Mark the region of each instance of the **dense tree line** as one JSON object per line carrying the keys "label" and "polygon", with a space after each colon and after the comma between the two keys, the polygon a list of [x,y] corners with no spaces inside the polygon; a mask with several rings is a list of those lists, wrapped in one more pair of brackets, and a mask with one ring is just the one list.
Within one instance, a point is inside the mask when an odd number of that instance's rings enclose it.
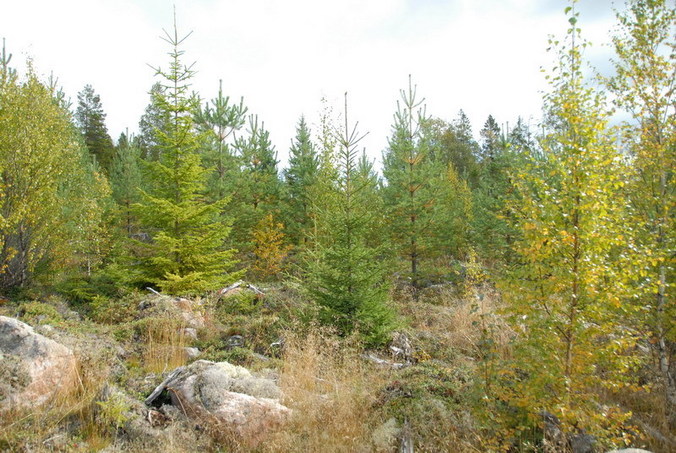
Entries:
{"label": "dense tree line", "polygon": [[[643,339],[655,353],[656,384],[663,390],[664,412],[672,411],[676,401],[674,305],[672,294],[674,247],[674,157],[676,153],[676,105],[674,101],[676,11],[666,0],[628,0],[613,41],[615,76],[592,85],[583,75],[585,46],[574,5],[566,9],[570,27],[564,40],[550,42],[557,59],[543,103],[544,118],[534,131],[519,117],[511,129],[489,116],[475,140],[469,119],[461,110],[452,122],[430,116],[411,78],[396,105],[389,142],[382,155],[382,175],[358,148],[361,136],[348,120],[347,96],[341,122],[327,106],[314,132],[303,116],[298,120],[287,169],[280,171],[275,148],[262,120],[248,112],[243,100],[233,104],[221,85],[215,98],[206,102],[189,88],[194,66],[183,63],[182,38],[175,29],[165,37],[171,51],[167,68],[156,68],[158,82],[150,89],[150,101],[139,123],[139,136],[122,134],[115,145],[107,132],[101,100],[90,84],[83,88],[73,113],[58,88],[40,80],[29,66],[26,77],[19,78],[3,48],[0,70],[0,288],[6,295],[49,284],[85,302],[98,294],[114,296],[134,288],[153,287],[170,294],[200,294],[218,289],[247,274],[254,279],[300,278],[309,299],[318,305],[319,318],[345,334],[357,331],[369,345],[383,344],[398,321],[387,292],[391,286],[407,286],[415,295],[433,283],[460,282],[468,262],[478,258],[503,293],[506,314],[517,336],[510,359],[494,367],[495,375],[486,377],[485,397],[492,410],[517,427],[530,426],[543,410],[557,415],[569,430],[585,429],[611,436],[626,417],[619,411],[602,424],[597,418],[597,388],[636,388],[628,370],[639,365],[634,346]],[[610,125],[613,107],[630,113],[631,121],[621,126]]]}

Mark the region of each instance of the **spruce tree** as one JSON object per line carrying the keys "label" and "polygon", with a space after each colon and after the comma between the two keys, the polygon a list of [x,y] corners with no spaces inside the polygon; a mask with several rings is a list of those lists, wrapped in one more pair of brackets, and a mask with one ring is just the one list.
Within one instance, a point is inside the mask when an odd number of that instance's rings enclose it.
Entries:
{"label": "spruce tree", "polygon": [[335,132],[336,128],[336,121],[332,108],[325,98],[321,98],[322,108],[320,115],[319,131],[316,142],[318,146],[318,173],[314,184],[308,187],[308,197],[310,208],[310,223],[311,227],[310,242],[310,249],[315,250],[318,242],[328,240],[331,228],[326,221],[331,217],[322,214],[331,212],[336,209],[337,199],[337,192],[335,188],[339,177],[336,160],[338,143]]}
{"label": "spruce tree", "polygon": [[521,117],[518,117],[515,127],[508,131],[507,136],[507,141],[509,146],[515,154],[528,153],[535,154],[537,145],[534,137],[528,126]]}
{"label": "spruce tree", "polygon": [[[356,166],[355,179],[356,183],[359,187],[363,187],[361,196],[365,206],[369,206],[371,210],[371,227],[365,236],[365,244],[372,248],[378,250],[383,260],[390,260],[392,257],[387,248],[389,240],[388,236],[387,217],[388,213],[385,208],[385,204],[382,192],[383,183],[375,168],[374,160],[369,159],[364,148],[360,155]],[[383,262],[384,266],[391,263]]]}
{"label": "spruce tree", "polygon": [[483,162],[493,160],[505,149],[506,145],[501,129],[497,122],[490,114],[480,132],[481,142],[479,149],[480,151],[480,161]]}
{"label": "spruce tree", "polygon": [[91,85],[86,85],[78,95],[78,103],[75,114],[75,118],[86,145],[91,154],[95,157],[100,166],[107,175],[110,171],[114,153],[114,148],[112,140],[108,133],[105,123],[106,114],[104,113],[100,98]]}
{"label": "spruce tree", "polygon": [[480,154],[480,147],[473,138],[471,124],[464,112],[460,110],[456,119],[449,123],[439,120],[429,121],[426,127],[430,129],[428,133],[433,139],[430,152],[431,159],[443,166],[453,165],[459,176],[467,181],[473,189],[476,185],[478,178],[478,165],[477,161]]}
{"label": "spruce tree", "polygon": [[159,81],[153,84],[149,93],[150,100],[139,122],[139,130],[138,143],[141,149],[141,157],[148,161],[160,159],[160,145],[157,140],[162,131],[167,132],[170,122],[169,111],[158,104],[158,100],[161,99],[165,88]]}
{"label": "spruce tree", "polygon": [[297,245],[301,245],[307,241],[311,228],[311,187],[316,183],[319,171],[319,156],[311,139],[311,133],[302,115],[296,128],[296,135],[292,142],[290,150],[289,167],[285,172],[285,179],[287,203],[287,226],[291,240]]}
{"label": "spruce tree", "polygon": [[166,129],[154,128],[159,158],[149,163],[147,169],[152,182],[152,189],[141,192],[141,201],[137,206],[137,212],[152,237],[152,241],[141,245],[145,250],[143,269],[146,279],[168,293],[193,293],[216,288],[233,280],[235,276],[227,272],[233,263],[232,258],[234,251],[225,248],[225,242],[230,230],[222,221],[221,213],[224,202],[206,203],[205,197],[207,172],[202,165],[199,153],[202,137],[195,129],[193,114],[199,102],[196,96],[190,93],[190,80],[194,73],[191,66],[182,65],[181,59],[183,52],[180,48],[187,36],[179,39],[175,23],[173,35],[166,32],[164,40],[171,45],[169,69],[165,70],[159,68],[155,71],[163,80],[162,90],[153,91],[153,104],[157,106],[159,118],[169,118]]}
{"label": "spruce tree", "polygon": [[110,175],[110,181],[113,197],[119,208],[119,217],[121,220],[122,228],[127,236],[130,237],[137,231],[137,220],[133,208],[140,198],[140,190],[142,185],[141,160],[141,148],[135,142],[135,140],[130,140],[123,134],[118,142],[112,164]]}
{"label": "spruce tree", "polygon": [[236,131],[240,130],[245,125],[245,116],[248,109],[243,105],[243,99],[237,104],[230,104],[230,98],[223,95],[222,85],[220,80],[218,96],[207,103],[195,113],[195,121],[199,128],[207,134],[206,141],[206,148],[203,153],[203,163],[208,168],[213,169],[213,173],[208,184],[211,200],[218,201],[231,195],[234,190],[234,184],[237,172],[237,161],[229,141]]}
{"label": "spruce tree", "polygon": [[[509,253],[509,245],[515,233],[505,218],[506,202],[513,192],[510,174],[518,169],[518,150],[521,145],[511,142],[511,135],[503,133],[493,117],[489,116],[480,133],[482,140],[480,145],[481,157],[478,168],[478,180],[476,188],[473,192],[474,218],[472,224],[473,240],[480,250],[482,256],[494,263],[503,263]],[[516,133],[521,133],[520,127]]]}
{"label": "spruce tree", "polygon": [[387,288],[384,268],[379,258],[379,250],[368,244],[369,231],[375,226],[371,207],[368,203],[368,182],[359,177],[357,146],[362,137],[358,135],[356,125],[350,130],[347,115],[347,97],[346,93],[345,125],[339,140],[338,162],[339,176],[334,186],[336,205],[332,211],[321,213],[328,225],[325,238],[318,242],[314,256],[308,263],[309,267],[305,287],[321,309],[320,315],[323,322],[336,326],[341,334],[346,335],[357,329],[368,344],[379,344],[384,342],[393,326],[394,313],[387,303]]}

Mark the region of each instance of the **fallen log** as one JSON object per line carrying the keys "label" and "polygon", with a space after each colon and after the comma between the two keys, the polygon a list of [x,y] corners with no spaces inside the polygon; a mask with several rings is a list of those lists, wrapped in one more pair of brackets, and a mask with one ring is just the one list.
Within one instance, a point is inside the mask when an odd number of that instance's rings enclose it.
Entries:
{"label": "fallen log", "polygon": [[382,366],[387,366],[393,369],[401,369],[411,365],[408,363],[404,363],[394,362],[380,358],[370,353],[366,354],[361,354],[361,357]]}
{"label": "fallen log", "polygon": [[177,368],[173,371],[163,380],[161,384],[157,386],[153,392],[146,398],[145,403],[149,407],[155,399],[164,391],[169,383],[186,368],[182,366]]}
{"label": "fallen log", "polygon": [[220,298],[227,295],[231,292],[238,288],[247,289],[251,290],[256,296],[261,297],[265,295],[265,293],[254,285],[247,283],[243,281],[237,281],[231,285],[218,291],[217,293]]}

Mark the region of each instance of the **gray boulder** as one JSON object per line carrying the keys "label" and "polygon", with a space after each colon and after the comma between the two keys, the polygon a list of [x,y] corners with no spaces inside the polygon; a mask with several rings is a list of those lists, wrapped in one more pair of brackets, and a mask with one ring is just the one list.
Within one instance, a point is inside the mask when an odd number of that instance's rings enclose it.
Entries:
{"label": "gray boulder", "polygon": [[146,404],[150,405],[166,391],[171,399],[172,404],[182,410],[186,416],[225,428],[250,439],[260,439],[266,430],[283,422],[290,413],[288,408],[278,402],[281,395],[279,387],[270,379],[253,376],[247,369],[225,362],[214,362],[203,360],[198,360],[187,366],[177,368],[155,390],[146,400]]}
{"label": "gray boulder", "polygon": [[42,405],[61,393],[70,391],[77,384],[77,364],[75,356],[69,348],[34,331],[32,327],[14,318],[0,316],[0,412],[13,408],[29,407]]}
{"label": "gray boulder", "polygon": [[415,362],[414,355],[414,350],[412,346],[409,337],[405,333],[401,332],[394,332],[392,337],[392,341],[390,346],[390,350],[395,360],[400,360],[410,364],[411,363]]}
{"label": "gray boulder", "polygon": [[186,328],[184,328],[182,332],[185,337],[186,338],[192,340],[198,340],[197,329],[189,327]]}
{"label": "gray boulder", "polygon": [[199,301],[182,298],[175,298],[157,293],[149,296],[139,303],[140,318],[155,317],[177,319],[181,320],[184,328],[194,330],[190,331],[181,330],[183,334],[189,337],[196,335],[198,329],[204,328],[205,324],[205,319],[202,312],[203,308]]}
{"label": "gray boulder", "polygon": [[243,347],[244,345],[244,338],[240,335],[233,335],[229,337],[228,337],[226,341],[226,346],[228,349],[232,349],[238,347]]}
{"label": "gray boulder", "polygon": [[183,348],[184,354],[187,360],[191,360],[199,356],[201,352],[198,348],[192,347],[185,347]]}

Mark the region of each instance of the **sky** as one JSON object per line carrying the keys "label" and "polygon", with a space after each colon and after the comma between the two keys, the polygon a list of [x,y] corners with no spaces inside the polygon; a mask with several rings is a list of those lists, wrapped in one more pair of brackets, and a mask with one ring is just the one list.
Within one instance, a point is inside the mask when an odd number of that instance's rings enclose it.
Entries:
{"label": "sky", "polygon": [[[236,101],[243,96],[245,105],[263,121],[284,165],[299,116],[304,115],[315,132],[324,97],[337,114],[342,110],[344,92],[348,92],[350,122],[359,121],[358,130],[369,135],[361,142],[370,157],[378,160],[386,146],[397,101],[410,73],[420,98],[424,97],[428,114],[449,121],[455,119],[461,108],[471,120],[476,135],[490,113],[502,125],[514,124],[519,115],[536,126],[547,85],[541,69],[551,68],[555,55],[546,52],[550,34],[562,38],[568,25],[564,10],[568,3],[563,0],[85,0],[0,0],[0,38],[5,38],[7,51],[13,54],[12,65],[21,72],[30,57],[37,72],[46,79],[52,73],[75,106],[78,92],[88,83],[100,95],[110,135],[116,140],[122,131],[137,132],[139,120],[149,100],[148,91],[157,78],[152,67],[167,68],[169,46],[160,38],[164,30],[172,30],[175,5],[179,35],[193,32],[185,42],[183,63],[195,63],[194,89],[205,101],[216,96],[221,79],[224,93]],[[585,55],[602,73],[610,70],[609,35],[614,25],[613,0],[581,0],[578,6],[583,36],[594,44]]]}

